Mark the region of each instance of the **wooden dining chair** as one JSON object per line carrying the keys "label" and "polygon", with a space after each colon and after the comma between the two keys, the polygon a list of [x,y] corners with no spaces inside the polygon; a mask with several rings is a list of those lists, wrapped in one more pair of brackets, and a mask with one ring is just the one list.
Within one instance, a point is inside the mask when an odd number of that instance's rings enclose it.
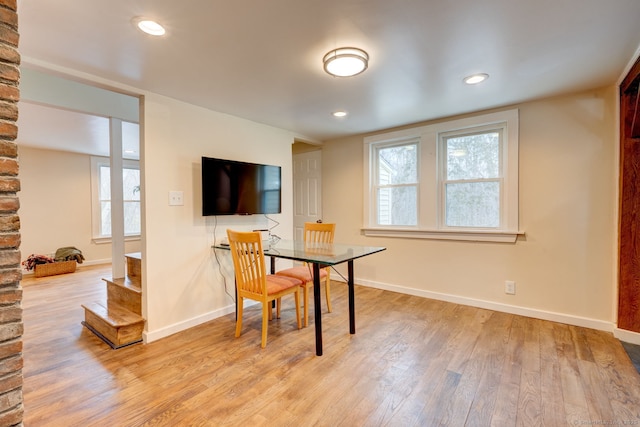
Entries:
{"label": "wooden dining chair", "polygon": [[298,329],[301,329],[300,310],[300,289],[303,282],[296,278],[266,274],[264,256],[260,232],[244,232],[227,230],[228,239],[233,260],[237,287],[237,315],[235,336],[240,337],[242,328],[243,302],[245,298],[259,301],[262,305],[262,335],[261,348],[266,346],[268,326],[268,320],[272,318],[272,301],[276,300],[276,317],[280,318],[281,297],[288,294],[294,294]]}
{"label": "wooden dining chair", "polygon": [[[310,264],[303,265],[286,269],[276,272],[276,275],[294,278],[298,279],[302,281],[304,306],[304,326],[308,327],[308,298],[309,288],[313,288],[313,276],[312,269]],[[305,245],[317,243],[322,244],[326,244],[333,243],[336,223],[322,223],[308,222],[304,224],[304,233],[303,238]],[[325,282],[325,293],[328,312],[332,311],[330,296],[330,267],[320,268],[320,280]]]}

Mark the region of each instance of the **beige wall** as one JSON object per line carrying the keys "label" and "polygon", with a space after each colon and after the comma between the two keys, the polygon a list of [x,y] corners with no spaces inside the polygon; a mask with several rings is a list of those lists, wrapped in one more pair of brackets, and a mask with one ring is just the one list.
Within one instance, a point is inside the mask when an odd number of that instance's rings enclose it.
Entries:
{"label": "beige wall", "polygon": [[[26,259],[32,253],[45,255],[54,253],[58,247],[74,246],[81,250],[88,264],[111,261],[111,244],[95,244],[92,240],[91,205],[91,163],[88,155],[19,146],[21,189],[20,194],[21,246],[22,260]],[[140,252],[140,241],[126,243],[126,252]]]}
{"label": "beige wall", "polygon": [[[326,142],[323,148],[323,218],[337,222],[336,241],[386,246],[388,251],[356,261],[355,271],[359,282],[373,286],[603,329],[613,329],[616,291],[615,274],[617,151],[615,111],[616,97],[615,87],[512,106],[520,109],[520,190],[519,215],[520,229],[527,233],[514,244],[482,243],[432,240],[364,237],[360,232],[363,222],[363,135]],[[504,280],[516,281],[517,295],[505,295]]]}
{"label": "beige wall", "polygon": [[[81,77],[101,85],[144,96],[145,102],[141,123],[141,161],[143,236],[135,250],[143,254],[143,314],[147,320],[144,336],[147,343],[234,311],[234,281],[232,264],[228,251],[214,252],[211,247],[215,240],[225,236],[227,228],[246,230],[269,228],[283,239],[293,237],[292,208],[292,146],[295,136],[290,132],[198,107],[111,81],[85,75]],[[21,179],[24,188],[20,194],[23,241],[23,252],[50,252],[61,246],[75,245],[91,260],[110,261],[111,245],[93,245],[91,241],[90,156],[21,147],[20,155]],[[202,156],[216,157],[282,166],[282,212],[267,219],[264,215],[205,217],[201,215],[200,161]],[[184,206],[168,206],[168,191],[184,191]],[[288,268],[292,263],[280,259],[278,268]],[[128,245],[126,252],[134,252]]]}
{"label": "beige wall", "polygon": [[[201,217],[201,156],[207,156],[282,166],[282,214],[269,216],[281,223],[273,231],[283,238],[292,238],[292,151],[293,136],[285,131],[201,108],[154,94],[146,94],[144,113],[143,171],[144,225],[143,275],[144,313],[147,320],[146,340],[151,341],[233,311],[234,277],[228,251],[220,251],[217,255],[210,249],[215,240],[226,235],[226,228],[249,230],[274,226],[264,215]],[[184,191],[184,206],[168,206],[168,191]]]}
{"label": "beige wall", "polygon": [[[369,238],[362,236],[363,135],[331,141],[323,144],[323,219],[338,222],[336,241],[386,246],[388,251],[356,261],[357,282],[361,284],[610,330],[614,322],[617,158],[614,87],[574,95],[511,106],[520,108],[520,229],[527,233],[514,244],[480,243],[390,238]],[[142,149],[143,209],[143,310],[147,321],[145,340],[151,341],[233,311],[233,272],[228,254],[214,254],[210,245],[230,227],[237,229],[263,228],[274,225],[261,216],[204,218],[200,214],[200,156],[208,156],[282,165],[283,171],[283,214],[272,216],[281,224],[273,231],[284,238],[292,238],[292,174],[291,153],[294,137],[289,132],[190,105],[150,93],[140,93],[146,96]],[[22,191],[20,195],[24,252],[50,252],[63,245],[77,245],[89,259],[110,258],[110,250],[90,244],[90,162],[87,156],[20,148]],[[168,191],[183,190],[185,206],[168,206]],[[517,295],[504,295],[504,280],[517,281]]]}

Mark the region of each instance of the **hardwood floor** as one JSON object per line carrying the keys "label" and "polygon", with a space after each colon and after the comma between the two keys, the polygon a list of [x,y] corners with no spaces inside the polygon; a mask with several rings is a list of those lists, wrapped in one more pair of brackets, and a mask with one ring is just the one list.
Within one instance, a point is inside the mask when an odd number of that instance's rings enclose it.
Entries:
{"label": "hardwood floor", "polygon": [[297,331],[292,300],[283,301],[282,318],[270,322],[267,348],[260,350],[260,305],[246,308],[242,337],[234,339],[234,314],[223,317],[153,343],[112,350],[80,324],[83,312],[79,304],[106,297],[102,278],[111,275],[105,267],[82,267],[75,274],[24,280],[24,425],[29,426],[211,426],[223,425],[412,426],[451,425],[487,426],[640,425],[640,378],[620,343],[608,333],[363,287],[356,288],[357,335],[349,335],[346,285],[336,282],[332,287],[333,313],[323,313],[324,357],[315,357],[312,314],[309,328]]}

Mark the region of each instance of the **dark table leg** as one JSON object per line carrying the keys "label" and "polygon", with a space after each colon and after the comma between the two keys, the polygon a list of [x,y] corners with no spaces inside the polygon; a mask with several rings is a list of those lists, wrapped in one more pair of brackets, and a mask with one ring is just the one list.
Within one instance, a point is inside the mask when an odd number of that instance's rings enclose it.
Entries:
{"label": "dark table leg", "polygon": [[320,299],[321,301],[320,290],[320,281],[319,264],[313,262],[313,271],[314,301],[315,328],[316,344],[316,356],[322,356],[323,352],[322,336],[321,315],[321,306]]}
{"label": "dark table leg", "polygon": [[355,302],[354,283],[353,260],[349,260],[348,263],[348,287],[349,309],[350,334],[356,334],[355,325]]}
{"label": "dark table leg", "polygon": [[[270,256],[270,274],[275,274],[276,270],[276,259],[274,256]],[[276,302],[274,299],[272,302],[272,308],[275,308],[276,306]]]}

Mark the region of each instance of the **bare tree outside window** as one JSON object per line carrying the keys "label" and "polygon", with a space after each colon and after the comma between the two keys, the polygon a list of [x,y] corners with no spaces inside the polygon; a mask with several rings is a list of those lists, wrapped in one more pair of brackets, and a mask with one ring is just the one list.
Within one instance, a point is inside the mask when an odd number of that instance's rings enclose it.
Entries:
{"label": "bare tree outside window", "polygon": [[[140,206],[140,173],[139,169],[127,168],[123,168],[123,197],[124,219],[125,235],[138,235],[141,231]],[[111,236],[111,215],[110,166],[101,165],[99,169],[100,214],[100,232],[101,236]]]}
{"label": "bare tree outside window", "polygon": [[446,157],[446,175],[444,180],[445,206],[445,226],[452,227],[495,228],[500,226],[502,169],[501,164],[501,131],[490,131],[476,134],[444,138]]}

